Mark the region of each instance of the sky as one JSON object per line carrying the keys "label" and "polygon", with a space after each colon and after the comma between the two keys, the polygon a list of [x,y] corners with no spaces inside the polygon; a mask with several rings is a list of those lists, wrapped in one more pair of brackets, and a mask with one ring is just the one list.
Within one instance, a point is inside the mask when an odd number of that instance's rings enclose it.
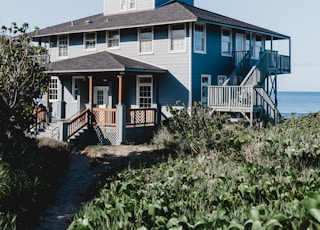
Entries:
{"label": "sky", "polygon": [[[317,46],[320,35],[320,13],[319,15],[320,4],[319,0],[294,1],[290,0],[270,0],[266,1],[248,0],[195,0],[195,6],[220,14],[233,18],[284,34],[291,37],[292,65],[292,71],[290,75],[278,75],[278,91],[320,92],[320,46]],[[0,25],[10,26],[11,22],[15,22],[19,25],[25,22],[29,23],[31,29],[37,26],[42,28],[73,20],[103,12],[103,0],[41,0],[0,0]],[[282,50],[283,44],[278,49]],[[288,43],[284,45],[288,48]]]}

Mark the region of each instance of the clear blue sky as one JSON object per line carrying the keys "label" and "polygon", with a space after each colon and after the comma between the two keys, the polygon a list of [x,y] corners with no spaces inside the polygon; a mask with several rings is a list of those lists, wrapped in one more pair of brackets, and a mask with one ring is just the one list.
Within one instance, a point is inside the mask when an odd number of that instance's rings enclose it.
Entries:
{"label": "clear blue sky", "polygon": [[[278,79],[278,90],[283,91],[313,91],[320,92],[320,46],[317,46],[320,35],[320,27],[319,29],[320,16],[319,12],[320,4],[319,0],[294,1],[290,0],[270,0],[266,2],[254,0],[195,0],[195,6],[256,25],[290,36],[292,41],[292,73],[289,75],[280,75]],[[64,22],[103,12],[103,0],[54,0],[0,0],[0,25],[10,25],[13,21],[19,23],[28,22],[31,27],[37,26],[43,28]]]}

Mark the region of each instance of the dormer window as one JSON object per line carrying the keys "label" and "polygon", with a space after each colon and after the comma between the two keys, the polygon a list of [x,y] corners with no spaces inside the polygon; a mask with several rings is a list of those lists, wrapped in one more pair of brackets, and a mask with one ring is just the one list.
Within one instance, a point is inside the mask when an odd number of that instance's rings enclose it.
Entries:
{"label": "dormer window", "polygon": [[88,33],[85,33],[85,49],[88,50],[92,50],[96,48],[96,33],[92,32]]}

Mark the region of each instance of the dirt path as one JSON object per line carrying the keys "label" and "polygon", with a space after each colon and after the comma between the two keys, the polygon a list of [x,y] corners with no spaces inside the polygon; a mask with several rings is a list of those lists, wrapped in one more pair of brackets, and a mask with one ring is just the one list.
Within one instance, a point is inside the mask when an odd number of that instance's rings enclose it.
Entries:
{"label": "dirt path", "polygon": [[154,156],[154,149],[149,146],[97,146],[96,148],[92,148],[79,153],[69,153],[69,159],[70,161],[67,175],[65,179],[58,190],[55,201],[47,207],[45,214],[40,219],[39,226],[35,229],[40,230],[62,230],[67,229],[73,217],[74,213],[80,210],[87,196],[89,190],[98,177],[99,175],[107,173],[113,170],[120,165],[124,166],[134,161],[141,161]]}

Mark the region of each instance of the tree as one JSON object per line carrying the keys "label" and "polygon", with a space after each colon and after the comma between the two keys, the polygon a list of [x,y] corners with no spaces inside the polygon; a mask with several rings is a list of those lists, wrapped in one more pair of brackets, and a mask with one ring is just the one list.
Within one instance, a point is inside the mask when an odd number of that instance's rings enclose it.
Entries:
{"label": "tree", "polygon": [[25,135],[25,131],[33,124],[33,112],[35,108],[35,99],[39,98],[45,91],[49,82],[49,78],[45,71],[46,69],[45,65],[36,58],[40,55],[45,55],[46,51],[43,47],[32,44],[32,36],[27,33],[28,25],[26,23],[19,27],[14,23],[9,27],[2,27],[0,34],[0,152],[3,152],[9,145],[11,141]]}

